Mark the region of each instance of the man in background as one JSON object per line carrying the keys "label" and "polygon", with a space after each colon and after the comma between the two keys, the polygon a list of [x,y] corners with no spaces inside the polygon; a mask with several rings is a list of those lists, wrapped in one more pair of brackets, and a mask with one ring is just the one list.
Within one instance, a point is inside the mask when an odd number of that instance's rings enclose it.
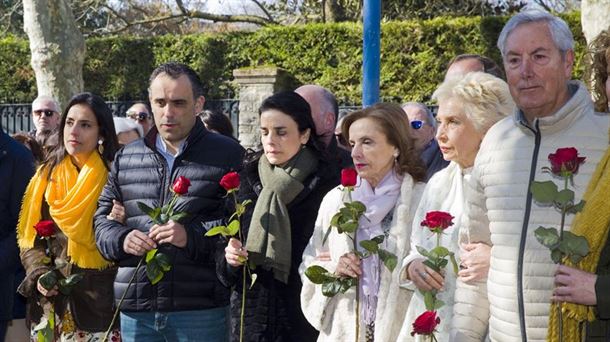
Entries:
{"label": "man in background", "polygon": [[435,137],[436,131],[436,121],[433,114],[425,104],[417,102],[404,103],[402,107],[408,118],[412,134],[415,140],[415,149],[420,152],[420,156],[426,168],[427,181],[436,173],[447,166],[449,162],[444,160]]}

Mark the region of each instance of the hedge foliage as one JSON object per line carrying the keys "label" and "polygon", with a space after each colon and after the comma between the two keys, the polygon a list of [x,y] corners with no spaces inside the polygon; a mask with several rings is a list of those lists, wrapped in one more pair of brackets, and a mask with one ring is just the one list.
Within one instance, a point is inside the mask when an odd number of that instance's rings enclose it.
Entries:
{"label": "hedge foliage", "polygon": [[[241,32],[138,38],[126,36],[88,39],[84,75],[86,89],[100,94],[110,100],[142,99],[146,96],[147,78],[156,65],[171,60],[183,62],[194,68],[201,76],[209,98],[231,97],[235,92],[235,84],[231,83],[233,69],[266,65],[275,65],[286,69],[303,83],[315,83],[327,87],[340,98],[358,102],[361,95],[362,39],[362,25],[353,23],[337,24],[313,24],[302,26],[267,27],[254,32]],[[404,100],[425,101],[442,79],[447,63],[453,56],[463,53],[480,53],[501,61],[499,52],[495,46],[500,31],[506,21],[506,17],[441,17],[429,20],[390,22],[382,24],[381,69],[381,95],[385,98],[400,98]],[[9,37],[0,40],[0,103],[32,101],[36,93],[34,74],[29,65],[29,51],[27,41]],[[575,78],[583,74],[582,59],[585,41],[581,29],[579,12],[563,16],[571,27],[577,42]]]}

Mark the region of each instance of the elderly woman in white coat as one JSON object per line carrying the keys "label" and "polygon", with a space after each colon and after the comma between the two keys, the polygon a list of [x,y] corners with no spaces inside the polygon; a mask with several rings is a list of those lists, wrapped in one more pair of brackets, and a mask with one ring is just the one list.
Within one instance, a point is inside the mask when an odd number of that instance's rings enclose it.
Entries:
{"label": "elderly woman in white coat", "polygon": [[[432,96],[440,103],[437,118],[438,127],[436,137],[444,159],[451,162],[448,167],[435,174],[428,182],[413,221],[410,252],[402,263],[401,286],[415,291],[410,303],[400,335],[399,341],[424,341],[424,336],[419,335],[411,336],[413,321],[426,310],[421,291],[438,290],[437,297],[446,304],[436,312],[441,320],[436,329],[435,335],[438,341],[449,341],[453,315],[454,296],[456,288],[456,277],[463,283],[478,281],[486,278],[489,266],[489,246],[478,243],[470,243],[467,238],[459,239],[460,219],[463,215],[465,202],[464,185],[467,181],[482,139],[489,128],[496,122],[511,113],[514,107],[507,84],[502,80],[491,75],[480,72],[474,72],[462,77],[445,80]],[[462,246],[460,270],[456,276],[449,263],[444,273],[438,273],[424,264],[425,257],[418,253],[416,246],[421,246],[428,251],[436,247],[436,239],[430,230],[420,225],[428,211],[445,211],[454,216],[453,225],[444,231],[440,241],[441,245],[458,255]],[[468,312],[456,314],[458,329],[465,328],[469,324],[478,324],[467,320],[460,320],[459,316],[467,318]],[[486,305],[484,300],[480,305]]]}
{"label": "elderly woman in white coat", "polygon": [[[351,113],[343,120],[342,131],[352,148],[351,156],[358,175],[357,183],[351,199],[361,201],[366,207],[365,217],[360,218],[356,234],[358,241],[370,239],[381,234],[386,236],[380,247],[397,255],[399,261],[408,253],[411,222],[424,187],[425,171],[419,159],[413,158],[416,154],[405,114],[398,105],[382,103]],[[357,277],[360,296],[360,320],[359,341],[396,341],[411,293],[398,286],[398,266],[390,272],[376,255],[361,260],[352,251],[352,241],[344,234],[340,234],[333,228],[325,244],[322,239],[330,226],[331,217],[343,206],[344,200],[341,189],[337,187],[329,192],[322,201],[313,236],[305,250],[300,268],[301,275],[310,265],[319,265],[341,277]],[[318,341],[355,341],[356,286],[333,297],[324,297],[320,285],[315,285],[303,274],[302,279],[301,305],[307,319],[320,333]]]}

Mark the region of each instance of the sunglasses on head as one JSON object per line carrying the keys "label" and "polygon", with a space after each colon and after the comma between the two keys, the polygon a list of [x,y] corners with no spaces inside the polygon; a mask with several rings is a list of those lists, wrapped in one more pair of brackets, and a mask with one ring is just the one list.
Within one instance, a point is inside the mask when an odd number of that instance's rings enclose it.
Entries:
{"label": "sunglasses on head", "polygon": [[49,117],[53,116],[55,112],[51,110],[36,110],[35,109],[34,114],[39,115],[43,114],[47,117]]}
{"label": "sunglasses on head", "polygon": [[418,130],[423,127],[424,124],[425,126],[425,122],[424,122],[420,120],[413,120],[415,121],[411,121],[410,124],[413,129]]}
{"label": "sunglasses on head", "polygon": [[126,115],[127,117],[133,120],[142,121],[146,120],[148,118],[149,114],[145,112],[136,112],[130,111],[126,113]]}

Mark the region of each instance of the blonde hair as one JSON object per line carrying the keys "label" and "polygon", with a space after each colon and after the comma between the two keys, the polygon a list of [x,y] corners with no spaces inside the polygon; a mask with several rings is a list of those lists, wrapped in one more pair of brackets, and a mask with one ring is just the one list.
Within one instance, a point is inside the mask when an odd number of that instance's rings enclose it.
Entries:
{"label": "blonde hair", "polygon": [[472,122],[477,130],[481,133],[485,134],[490,127],[498,121],[512,113],[515,109],[515,105],[509,91],[507,83],[501,79],[483,72],[472,72],[463,77],[455,77],[447,79],[437,88],[432,97],[440,103],[452,99],[456,99],[462,106],[466,115]]}

